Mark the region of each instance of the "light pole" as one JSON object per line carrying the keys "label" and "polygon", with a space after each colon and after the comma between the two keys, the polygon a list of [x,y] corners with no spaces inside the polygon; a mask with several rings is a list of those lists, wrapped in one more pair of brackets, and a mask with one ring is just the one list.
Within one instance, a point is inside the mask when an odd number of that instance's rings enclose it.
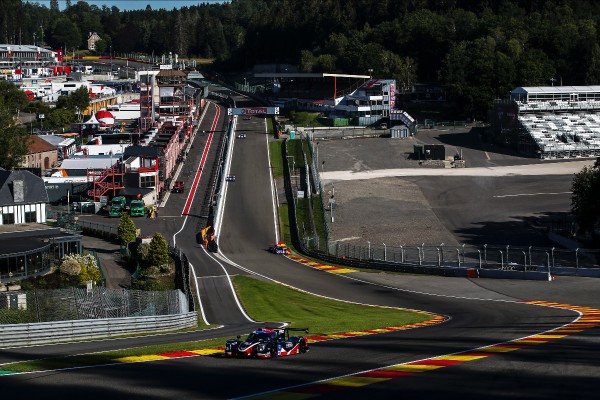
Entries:
{"label": "light pole", "polygon": [[371,242],[369,241],[367,241],[368,245],[368,259],[371,259]]}
{"label": "light pole", "polygon": [[387,261],[387,250],[386,245],[387,244],[383,243],[384,249],[384,261]]}

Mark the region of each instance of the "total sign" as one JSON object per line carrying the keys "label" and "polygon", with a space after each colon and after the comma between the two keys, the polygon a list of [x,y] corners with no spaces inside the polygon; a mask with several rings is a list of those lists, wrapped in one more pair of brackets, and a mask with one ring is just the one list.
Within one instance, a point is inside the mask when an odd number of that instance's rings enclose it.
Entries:
{"label": "total sign", "polygon": [[279,107],[256,107],[254,108],[228,108],[228,115],[279,115]]}

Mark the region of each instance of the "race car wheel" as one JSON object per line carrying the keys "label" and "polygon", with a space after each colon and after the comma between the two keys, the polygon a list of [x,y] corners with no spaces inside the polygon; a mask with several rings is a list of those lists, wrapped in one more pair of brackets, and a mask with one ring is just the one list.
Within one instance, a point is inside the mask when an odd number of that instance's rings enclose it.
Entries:
{"label": "race car wheel", "polygon": [[277,352],[276,347],[272,347],[270,351],[271,357],[272,358],[276,358],[277,356]]}
{"label": "race car wheel", "polygon": [[301,353],[306,353],[307,349],[306,343],[305,341],[301,341],[299,350],[300,350]]}

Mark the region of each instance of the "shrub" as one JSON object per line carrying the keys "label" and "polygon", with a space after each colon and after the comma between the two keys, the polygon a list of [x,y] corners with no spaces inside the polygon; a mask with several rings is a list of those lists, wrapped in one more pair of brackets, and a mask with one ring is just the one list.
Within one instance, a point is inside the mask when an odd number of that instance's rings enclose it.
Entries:
{"label": "shrub", "polygon": [[60,267],[60,271],[68,275],[73,276],[78,275],[79,279],[78,280],[80,284],[85,284],[89,280],[96,282],[103,278],[95,257],[90,254],[83,255],[75,254],[71,254],[64,257]]}
{"label": "shrub", "polygon": [[153,235],[149,248],[148,261],[150,265],[160,267],[168,263],[170,259],[168,252],[168,245],[164,237],[161,233],[157,232]]}
{"label": "shrub", "polygon": [[73,257],[66,256],[60,265],[59,270],[60,272],[71,276],[78,275],[81,273],[82,269],[81,265],[79,261]]}

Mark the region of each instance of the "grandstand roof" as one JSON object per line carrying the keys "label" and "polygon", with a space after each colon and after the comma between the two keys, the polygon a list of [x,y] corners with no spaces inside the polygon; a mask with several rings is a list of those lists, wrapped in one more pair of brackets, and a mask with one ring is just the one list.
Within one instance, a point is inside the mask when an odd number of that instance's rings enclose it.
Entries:
{"label": "grandstand roof", "polygon": [[332,77],[351,78],[364,79],[368,79],[371,77],[368,75],[358,75],[344,74],[322,73],[292,73],[294,72],[286,73],[260,72],[262,73],[255,73],[253,77],[260,78],[319,78]]}
{"label": "grandstand roof", "polygon": [[595,85],[591,86],[564,86],[524,87],[520,87],[515,89],[511,91],[511,94],[536,94],[569,93],[598,92],[600,92],[600,85]]}

